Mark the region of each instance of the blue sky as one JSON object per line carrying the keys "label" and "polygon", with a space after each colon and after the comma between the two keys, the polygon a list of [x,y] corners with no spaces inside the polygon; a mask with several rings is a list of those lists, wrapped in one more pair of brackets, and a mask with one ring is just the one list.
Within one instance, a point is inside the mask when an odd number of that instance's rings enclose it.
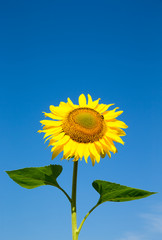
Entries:
{"label": "blue sky", "polygon": [[0,2],[0,74],[1,136],[0,140],[1,152],[1,169],[0,180],[1,188],[0,221],[0,238],[4,240],[36,240],[71,239],[71,229],[70,206],[63,194],[56,189],[49,186],[40,187],[32,190],[23,189],[12,181],[4,171],[27,167],[45,166],[51,164],[62,164],[63,172],[58,181],[70,194],[73,162],[60,161],[61,154],[52,163],[50,150],[44,142],[42,135],[36,132],[42,127],[39,121],[43,119],[42,111],[48,112],[49,105],[58,105],[60,101],[65,101],[69,96],[76,104],[80,93],[91,94],[94,99],[101,98],[101,102],[106,104],[113,103],[125,112],[119,117],[130,127],[126,131],[127,135],[124,137],[125,145],[116,144],[119,152],[110,159],[107,157],[93,167],[91,163],[79,162],[78,183],[78,224],[87,212],[98,201],[98,195],[90,184],[97,178],[151,191],[156,191],[160,193],[141,200],[123,203],[105,203],[94,211],[86,221],[80,235],[80,240],[97,239],[126,240],[160,240],[162,236],[162,173],[161,143],[162,121],[161,113],[162,67],[162,1],[142,0],[130,1],[126,0],[120,1],[61,1],[41,1],[7,0]]}

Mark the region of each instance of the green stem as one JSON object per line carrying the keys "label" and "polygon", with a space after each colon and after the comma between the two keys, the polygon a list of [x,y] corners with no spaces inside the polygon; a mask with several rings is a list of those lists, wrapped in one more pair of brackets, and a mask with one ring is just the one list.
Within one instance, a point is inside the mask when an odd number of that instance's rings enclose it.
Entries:
{"label": "green stem", "polygon": [[76,206],[76,197],[77,181],[77,175],[78,161],[76,161],[75,163],[74,161],[73,174],[72,189],[71,207],[71,211],[72,225],[72,240],[78,240],[77,222]]}
{"label": "green stem", "polygon": [[78,236],[84,223],[87,218],[94,209],[98,206],[100,205],[98,204],[96,204],[85,216],[80,225],[77,231],[78,232]]}

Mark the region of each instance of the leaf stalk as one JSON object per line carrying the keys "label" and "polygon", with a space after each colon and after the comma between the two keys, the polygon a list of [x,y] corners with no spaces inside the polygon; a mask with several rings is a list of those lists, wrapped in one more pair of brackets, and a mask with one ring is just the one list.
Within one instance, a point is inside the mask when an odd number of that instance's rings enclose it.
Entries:
{"label": "leaf stalk", "polygon": [[77,231],[78,232],[78,236],[84,223],[87,218],[94,209],[98,206],[100,205],[97,203],[85,216],[82,221]]}

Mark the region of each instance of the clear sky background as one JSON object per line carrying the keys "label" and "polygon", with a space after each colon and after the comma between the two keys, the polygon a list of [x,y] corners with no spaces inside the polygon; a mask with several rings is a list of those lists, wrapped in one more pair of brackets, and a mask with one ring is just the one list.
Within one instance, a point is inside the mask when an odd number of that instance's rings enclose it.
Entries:
{"label": "clear sky background", "polygon": [[11,1],[0,1],[0,115],[0,147],[1,168],[0,177],[1,196],[0,201],[0,239],[7,240],[45,240],[60,240],[71,239],[71,227],[70,204],[62,193],[50,186],[45,186],[30,190],[22,188],[11,180],[4,171],[27,167],[34,167],[52,164],[59,164],[63,166],[63,172],[58,181],[70,195],[72,176],[72,161],[60,161],[61,153],[55,160],[51,161],[51,152],[43,140],[43,134],[38,134],[37,130],[41,128],[39,121],[43,119],[42,111],[48,112],[50,104],[58,105],[60,101],[66,101],[68,96],[77,104],[79,94],[91,94],[93,99],[101,98],[101,103],[114,103],[124,112],[119,119],[127,123],[129,127],[126,131],[127,135],[124,137],[125,145],[116,144],[119,152],[110,159],[107,157],[93,167],[90,160],[87,165],[84,161],[79,162],[77,202],[78,210],[78,225],[91,207],[97,202],[99,195],[91,186],[93,180],[100,179],[114,182],[129,186],[159,193],[144,199],[122,203],[104,203],[93,212],[86,221],[82,229],[79,240],[99,239],[106,240],[162,240],[162,162],[161,145],[162,101],[161,97],[162,81],[162,0],[155,0],[91,1],[35,0],[29,1],[19,0]]}

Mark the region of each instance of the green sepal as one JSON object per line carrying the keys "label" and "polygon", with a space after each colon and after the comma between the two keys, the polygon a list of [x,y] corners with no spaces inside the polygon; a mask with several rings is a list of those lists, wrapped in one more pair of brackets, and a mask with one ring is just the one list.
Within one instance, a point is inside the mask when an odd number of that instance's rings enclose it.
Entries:
{"label": "green sepal", "polygon": [[41,167],[36,167],[26,168],[10,171],[6,171],[7,175],[8,174],[11,179],[21,186],[28,189],[32,189],[43,185],[51,185],[60,188],[59,185],[56,180],[59,175],[61,174],[62,170],[62,166],[58,165],[51,165],[47,166]]}
{"label": "green sepal", "polygon": [[147,197],[151,195],[157,193],[155,192],[151,192],[139,189],[129,187],[118,184],[100,180],[95,180],[92,184],[92,185],[96,191],[100,194],[100,197],[98,203],[97,203],[98,205],[102,203],[107,201],[116,202],[122,202],[135,200]]}

